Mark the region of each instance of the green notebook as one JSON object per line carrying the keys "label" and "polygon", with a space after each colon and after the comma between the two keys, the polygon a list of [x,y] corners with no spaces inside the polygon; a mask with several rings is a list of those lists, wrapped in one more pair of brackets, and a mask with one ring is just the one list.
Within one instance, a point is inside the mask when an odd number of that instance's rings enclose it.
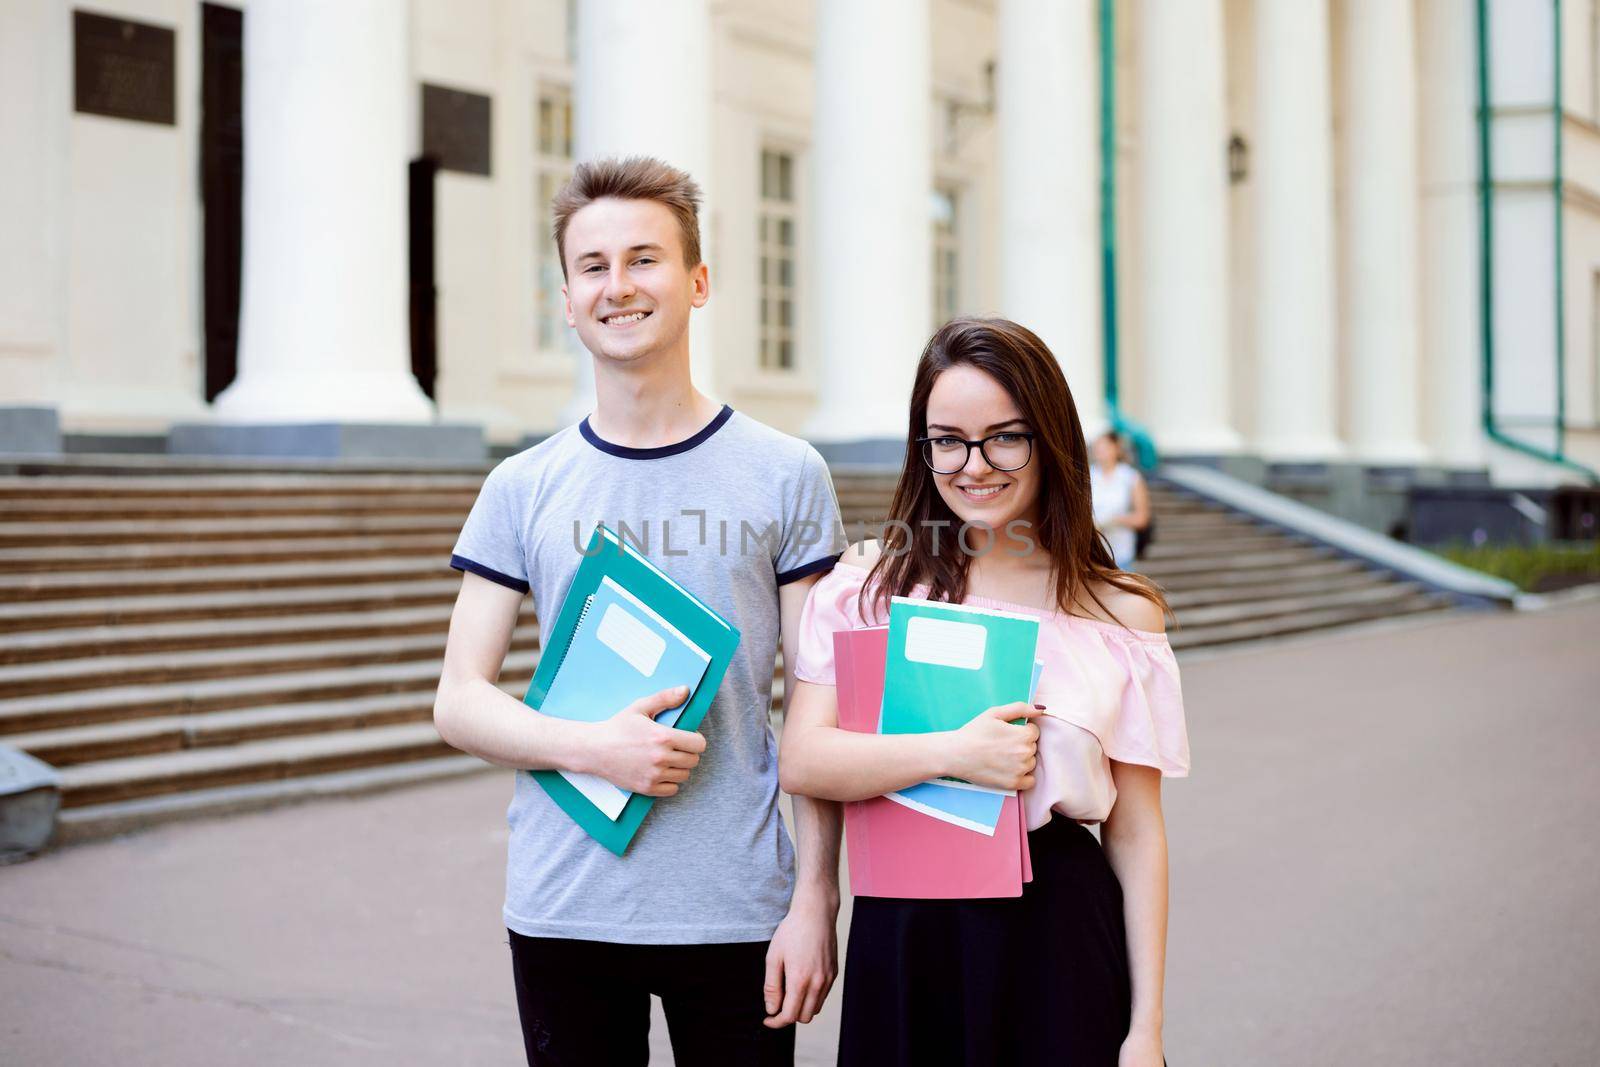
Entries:
{"label": "green notebook", "polygon": [[[595,531],[554,623],[544,628],[544,648],[524,702],[535,709],[541,708],[560,670],[577,629],[605,579],[621,587],[710,656],[710,661],[673,727],[688,731],[696,730],[706,714],[740,640],[740,632],[602,524]],[[637,793],[630,795],[617,818],[611,819],[558,770],[529,771],[542,788],[577,824],[614,854],[623,855],[656,798]]]}
{"label": "green notebook", "polygon": [[880,734],[925,733],[957,729],[988,708],[1030,699],[1040,621],[1034,616],[896,596],[891,603]]}

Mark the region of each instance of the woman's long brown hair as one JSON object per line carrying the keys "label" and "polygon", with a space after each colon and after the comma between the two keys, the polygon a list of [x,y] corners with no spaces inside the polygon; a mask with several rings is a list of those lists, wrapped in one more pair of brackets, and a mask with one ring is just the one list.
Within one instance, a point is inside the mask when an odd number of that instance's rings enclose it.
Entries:
{"label": "woman's long brown hair", "polygon": [[[1108,542],[1094,525],[1087,446],[1071,391],[1053,353],[1031,330],[1002,318],[956,318],[943,325],[928,342],[918,363],[911,397],[905,458],[882,537],[882,551],[862,590],[860,605],[865,618],[869,595],[878,616],[885,617],[890,597],[910,595],[916,586],[926,586],[931,600],[958,603],[965,598],[970,557],[951,544],[949,532],[959,529],[961,521],[943,500],[915,439],[927,434],[927,407],[935,381],[946,369],[968,365],[993,377],[1013,399],[1034,434],[1031,463],[1039,465],[1040,481],[1036,523],[1030,532],[1039,551],[1049,553],[1055,602],[1060,612],[1071,614],[1082,591],[1113,619],[1117,619],[1089,584],[1094,580],[1143,597],[1168,611],[1164,597],[1148,579],[1117,569]],[[934,550],[941,523],[946,536],[940,551]]]}

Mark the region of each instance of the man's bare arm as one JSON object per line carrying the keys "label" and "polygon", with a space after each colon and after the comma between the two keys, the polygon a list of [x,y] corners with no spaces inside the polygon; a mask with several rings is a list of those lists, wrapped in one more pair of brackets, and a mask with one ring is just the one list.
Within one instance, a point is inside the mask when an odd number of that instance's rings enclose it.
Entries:
{"label": "man's bare arm", "polygon": [[434,713],[435,726],[446,743],[495,764],[522,769],[561,769],[599,774],[624,789],[659,796],[672,796],[697,763],[706,743],[701,735],[656,724],[651,716],[679,704],[685,695],[681,686],[640,700],[600,723],[575,722],[541,715],[495,684],[509,647],[523,595],[472,573],[466,573],[452,616]]}
{"label": "man's bare arm", "polygon": [[[798,1022],[809,1023],[820,1010],[837,976],[836,920],[840,901],[838,879],[842,816],[842,804],[792,794],[796,843],[796,882],[789,912],[775,933],[767,956],[767,979],[764,994],[769,1015],[765,1025],[776,1028]],[[780,587],[781,642],[786,705],[795,688],[794,667],[798,652],[800,618],[807,594],[818,578],[814,576]]]}

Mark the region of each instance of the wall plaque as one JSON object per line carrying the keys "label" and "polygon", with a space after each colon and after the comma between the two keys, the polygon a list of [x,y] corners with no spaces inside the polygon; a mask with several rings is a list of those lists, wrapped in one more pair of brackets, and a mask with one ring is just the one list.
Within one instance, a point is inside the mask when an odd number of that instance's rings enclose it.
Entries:
{"label": "wall plaque", "polygon": [[491,98],[486,95],[424,84],[422,88],[422,155],[436,161],[442,169],[488,176],[491,172]]}
{"label": "wall plaque", "polygon": [[175,31],[169,28],[74,10],[74,59],[75,111],[167,125],[175,125]]}

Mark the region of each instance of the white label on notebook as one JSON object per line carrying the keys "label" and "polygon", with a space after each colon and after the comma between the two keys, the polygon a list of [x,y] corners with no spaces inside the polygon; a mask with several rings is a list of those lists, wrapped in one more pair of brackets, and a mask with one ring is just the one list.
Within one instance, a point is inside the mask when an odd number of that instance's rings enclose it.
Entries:
{"label": "white label on notebook", "polygon": [[971,670],[981,669],[984,661],[987,631],[983,625],[938,619],[925,616],[915,616],[909,620],[906,633],[905,658],[910,661]]}
{"label": "white label on notebook", "polygon": [[601,811],[609,819],[615,821],[621,814],[632,794],[624,791],[607,780],[594,775],[582,772],[560,771],[563,776]]}
{"label": "white label on notebook", "polygon": [[597,630],[597,636],[601,643],[619,655],[645,677],[653,676],[666,648],[666,641],[646,625],[617,604],[613,603],[607,607]]}

